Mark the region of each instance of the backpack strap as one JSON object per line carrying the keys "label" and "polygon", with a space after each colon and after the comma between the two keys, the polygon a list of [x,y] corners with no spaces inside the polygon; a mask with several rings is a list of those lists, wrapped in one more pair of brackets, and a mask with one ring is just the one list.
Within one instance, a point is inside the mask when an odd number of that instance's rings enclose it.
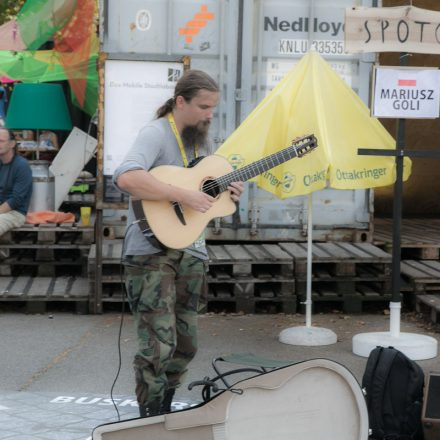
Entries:
{"label": "backpack strap", "polygon": [[370,404],[369,409],[370,410],[372,419],[376,421],[376,426],[370,426],[373,430],[373,435],[378,434],[381,439],[385,434],[382,427],[384,426],[382,414],[384,398],[387,380],[394,360],[398,352],[398,351],[391,347],[386,348],[382,347],[377,352],[377,357],[374,370],[372,375],[372,379],[369,385],[370,395],[370,402],[376,402],[379,404]]}
{"label": "backpack strap", "polygon": [[[414,415],[409,412],[412,408],[414,403],[414,398],[420,402],[420,411],[421,411],[423,403],[424,373],[420,366],[415,362],[408,358],[407,357],[407,361],[411,367],[410,370],[411,377],[409,381],[408,391],[407,395],[406,404],[407,411],[403,422],[405,427],[408,425],[408,420],[414,416]],[[420,438],[420,432],[416,431],[412,433],[414,434],[408,436],[408,440],[411,440]],[[402,352],[402,355],[406,357]]]}
{"label": "backpack strap", "polygon": [[365,398],[368,408],[370,407],[371,399],[371,395],[370,391],[371,389],[371,385],[373,378],[381,352],[384,348],[378,346],[370,352],[367,362],[365,371],[363,375],[362,382],[362,387],[365,391]]}

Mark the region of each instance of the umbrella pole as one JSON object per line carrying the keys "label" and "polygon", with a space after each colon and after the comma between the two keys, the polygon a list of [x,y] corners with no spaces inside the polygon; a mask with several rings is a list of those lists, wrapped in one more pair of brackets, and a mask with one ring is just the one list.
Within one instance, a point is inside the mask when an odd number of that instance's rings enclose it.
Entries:
{"label": "umbrella pole", "polygon": [[312,243],[313,225],[312,212],[313,208],[312,203],[312,192],[308,196],[308,223],[307,228],[308,232],[307,249],[307,277],[306,296],[305,307],[306,323],[306,327],[311,327],[312,303]]}
{"label": "umbrella pole", "polygon": [[332,330],[319,327],[314,327],[311,325],[312,303],[312,241],[313,227],[312,210],[313,206],[312,201],[312,194],[308,194],[308,216],[307,229],[308,233],[307,248],[307,272],[306,301],[302,302],[305,306],[306,326],[288,328],[281,331],[279,335],[279,341],[286,344],[306,346],[316,346],[333,344],[337,342],[337,336]]}

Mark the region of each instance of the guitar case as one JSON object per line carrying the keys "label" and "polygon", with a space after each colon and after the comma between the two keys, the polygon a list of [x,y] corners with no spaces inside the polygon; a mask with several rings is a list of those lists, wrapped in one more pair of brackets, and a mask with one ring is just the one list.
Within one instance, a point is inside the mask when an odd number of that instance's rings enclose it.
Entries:
{"label": "guitar case", "polygon": [[274,370],[237,383],[231,388],[217,395],[211,400],[196,407],[163,415],[106,424],[97,427],[93,432],[92,440],[142,440],[146,439],[165,440],[286,440],[368,440],[368,414],[362,390],[351,372],[338,363],[324,359],[314,359]]}

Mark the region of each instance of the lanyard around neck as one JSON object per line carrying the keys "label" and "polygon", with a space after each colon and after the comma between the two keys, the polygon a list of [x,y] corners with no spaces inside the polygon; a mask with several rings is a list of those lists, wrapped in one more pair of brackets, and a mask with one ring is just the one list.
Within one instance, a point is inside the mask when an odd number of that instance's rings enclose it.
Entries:
{"label": "lanyard around neck", "polygon": [[[177,129],[174,118],[172,113],[168,113],[168,120],[170,124],[172,130],[174,134],[179,147],[183,162],[185,167],[188,167],[189,162],[188,161],[183,143],[180,135]],[[198,148],[196,145],[194,148],[195,158],[199,157],[198,156]]]}

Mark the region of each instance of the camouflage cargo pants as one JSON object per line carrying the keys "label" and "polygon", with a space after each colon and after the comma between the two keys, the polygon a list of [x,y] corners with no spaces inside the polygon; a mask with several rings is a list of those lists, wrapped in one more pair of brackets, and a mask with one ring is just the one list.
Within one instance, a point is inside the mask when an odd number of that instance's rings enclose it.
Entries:
{"label": "camouflage cargo pants", "polygon": [[162,253],[146,256],[129,256],[125,262],[126,285],[129,304],[134,316],[139,346],[133,363],[135,374],[137,403],[144,405],[162,402],[165,392],[170,388],[175,388],[179,386],[190,362],[197,352],[197,317],[199,299],[205,284],[205,269],[203,261],[182,251],[168,250]]}

